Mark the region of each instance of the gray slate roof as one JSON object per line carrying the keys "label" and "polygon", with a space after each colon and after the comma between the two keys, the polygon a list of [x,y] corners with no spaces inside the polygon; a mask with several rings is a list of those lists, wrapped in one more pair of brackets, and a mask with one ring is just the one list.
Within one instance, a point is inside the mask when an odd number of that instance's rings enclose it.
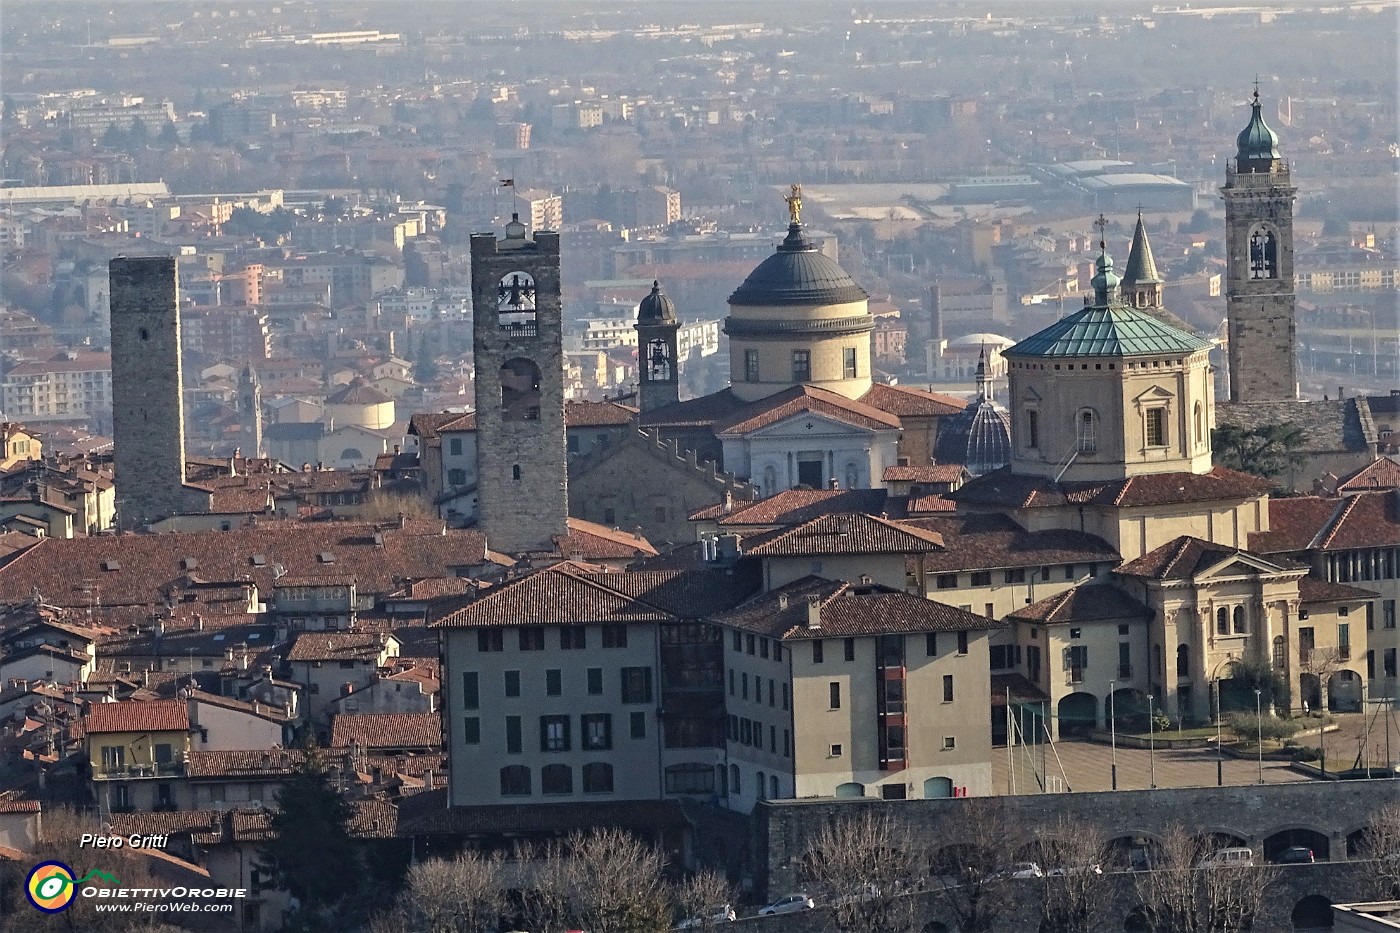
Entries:
{"label": "gray slate roof", "polygon": [[1373,450],[1376,441],[1375,432],[1365,400],[1353,398],[1344,400],[1311,401],[1283,400],[1260,402],[1219,402],[1216,406],[1216,423],[1250,429],[1272,424],[1290,423],[1302,429],[1305,439],[1303,451],[1309,453]]}

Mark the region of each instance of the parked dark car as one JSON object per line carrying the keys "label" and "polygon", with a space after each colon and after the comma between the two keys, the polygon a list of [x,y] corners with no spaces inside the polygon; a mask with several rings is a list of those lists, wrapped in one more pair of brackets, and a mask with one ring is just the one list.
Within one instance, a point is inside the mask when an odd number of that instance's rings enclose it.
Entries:
{"label": "parked dark car", "polygon": [[1293,846],[1285,849],[1278,853],[1273,860],[1277,864],[1311,864],[1316,861],[1313,850],[1304,846]]}

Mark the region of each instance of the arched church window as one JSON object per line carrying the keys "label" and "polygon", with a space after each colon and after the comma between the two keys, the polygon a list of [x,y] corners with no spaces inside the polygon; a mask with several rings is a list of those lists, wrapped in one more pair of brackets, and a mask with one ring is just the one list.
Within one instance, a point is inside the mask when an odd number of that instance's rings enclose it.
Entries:
{"label": "arched church window", "polygon": [[1221,607],[1216,610],[1216,631],[1218,635],[1229,635],[1229,610],[1225,607]]}
{"label": "arched church window", "polygon": [[1176,663],[1178,677],[1182,678],[1190,676],[1190,649],[1188,644],[1178,644]]}
{"label": "arched church window", "polygon": [[1245,634],[1247,631],[1247,624],[1245,610],[1243,606],[1236,606],[1233,611],[1233,625],[1235,634]]}
{"label": "arched church window", "polygon": [[673,363],[669,346],[664,338],[657,337],[650,340],[645,349],[644,372],[648,381],[670,381],[673,377]]}
{"label": "arched church window", "polygon": [[497,297],[498,322],[501,330],[513,336],[536,337],[536,282],[528,272],[516,271],[503,276],[498,282]]}
{"label": "arched church window", "polygon": [[1079,453],[1094,453],[1097,449],[1097,419],[1094,412],[1086,409],[1080,412],[1077,428],[1077,440]]}
{"label": "arched church window", "polygon": [[1039,422],[1038,411],[1029,409],[1026,413],[1027,435],[1027,447],[1030,449],[1038,449],[1040,445],[1039,442]]}
{"label": "arched church window", "polygon": [[541,374],[539,368],[533,361],[523,358],[512,358],[504,363],[499,372],[501,387],[501,400],[502,418],[506,421],[519,421],[538,420],[540,416],[540,394]]}
{"label": "arched church window", "polygon": [[1278,277],[1277,254],[1277,238],[1271,229],[1264,227],[1258,227],[1251,231],[1249,242],[1249,265],[1251,279],[1273,279]]}

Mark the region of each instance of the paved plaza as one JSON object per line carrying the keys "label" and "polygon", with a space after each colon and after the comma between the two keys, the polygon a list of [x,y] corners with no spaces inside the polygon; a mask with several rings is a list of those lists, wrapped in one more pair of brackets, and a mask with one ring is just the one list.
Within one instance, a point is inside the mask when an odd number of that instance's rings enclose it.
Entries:
{"label": "paved plaza", "polygon": [[[1114,752],[1110,745],[1079,739],[1068,739],[1049,744],[1014,748],[1009,756],[1006,747],[993,749],[994,794],[1014,793],[1110,791]],[[1154,751],[1119,746],[1116,751],[1118,790],[1212,786],[1217,785],[1217,756],[1214,748],[1173,749],[1159,748]],[[1335,717],[1338,729],[1320,738],[1316,735],[1298,737],[1299,745],[1325,746],[1330,769],[1351,767],[1360,756],[1374,767],[1383,767],[1388,760],[1400,759],[1400,724],[1385,718],[1342,713]],[[1261,781],[1261,769],[1257,759],[1238,759],[1226,755],[1220,760],[1220,777],[1226,785],[1256,784]],[[1263,760],[1262,770],[1265,784],[1313,780],[1309,776],[1291,769],[1288,762]],[[1389,728],[1389,747],[1386,741],[1387,724]]]}

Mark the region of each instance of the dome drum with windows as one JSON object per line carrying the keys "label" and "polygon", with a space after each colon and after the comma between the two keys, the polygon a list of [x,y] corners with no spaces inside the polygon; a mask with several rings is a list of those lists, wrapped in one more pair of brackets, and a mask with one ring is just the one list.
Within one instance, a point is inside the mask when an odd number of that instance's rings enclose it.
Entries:
{"label": "dome drum with windows", "polygon": [[1067,481],[1105,481],[1143,474],[1188,471],[1203,474],[1211,469],[1210,436],[1214,415],[1208,342],[1123,302],[1112,260],[1102,242],[1092,284],[1095,297],[1083,308],[1002,352],[1009,365],[1013,472]]}

